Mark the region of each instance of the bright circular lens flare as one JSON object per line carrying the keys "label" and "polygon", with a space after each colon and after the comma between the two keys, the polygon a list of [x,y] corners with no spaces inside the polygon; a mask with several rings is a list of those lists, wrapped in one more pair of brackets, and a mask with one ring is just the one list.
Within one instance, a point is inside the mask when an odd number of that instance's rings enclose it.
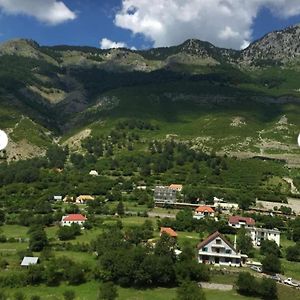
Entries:
{"label": "bright circular lens flare", "polygon": [[8,137],[7,135],[4,131],[0,130],[0,150],[1,150],[5,149],[8,143]]}

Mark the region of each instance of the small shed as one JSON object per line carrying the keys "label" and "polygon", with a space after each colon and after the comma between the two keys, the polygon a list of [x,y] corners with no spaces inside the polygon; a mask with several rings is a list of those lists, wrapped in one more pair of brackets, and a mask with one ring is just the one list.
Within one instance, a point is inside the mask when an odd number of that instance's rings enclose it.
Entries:
{"label": "small shed", "polygon": [[21,263],[21,266],[24,267],[28,267],[30,265],[34,265],[38,264],[39,258],[37,257],[24,257]]}

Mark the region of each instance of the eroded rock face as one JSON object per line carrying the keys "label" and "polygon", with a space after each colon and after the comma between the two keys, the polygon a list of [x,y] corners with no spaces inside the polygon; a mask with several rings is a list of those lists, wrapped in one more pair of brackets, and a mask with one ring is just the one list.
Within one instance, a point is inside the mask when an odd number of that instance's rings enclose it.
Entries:
{"label": "eroded rock face", "polygon": [[259,40],[253,43],[247,48],[241,52],[241,57],[238,63],[245,64],[264,64],[271,63],[273,60],[274,65],[281,65],[286,64],[290,62],[300,61],[300,24],[295,26],[289,27],[284,30],[280,31],[276,31],[269,33]]}

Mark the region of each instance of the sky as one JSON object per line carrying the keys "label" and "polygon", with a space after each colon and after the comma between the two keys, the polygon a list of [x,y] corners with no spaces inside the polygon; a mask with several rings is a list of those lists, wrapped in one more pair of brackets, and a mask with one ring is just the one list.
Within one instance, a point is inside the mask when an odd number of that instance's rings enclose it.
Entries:
{"label": "sky", "polygon": [[177,45],[190,38],[194,38],[211,42],[216,46],[237,49],[245,48],[251,42],[261,37],[266,33],[300,23],[300,0],[0,0],[0,42],[16,38],[25,38],[32,39],[43,45],[82,45],[106,48],[128,47],[134,49],[144,49],[152,47],[161,47]]}

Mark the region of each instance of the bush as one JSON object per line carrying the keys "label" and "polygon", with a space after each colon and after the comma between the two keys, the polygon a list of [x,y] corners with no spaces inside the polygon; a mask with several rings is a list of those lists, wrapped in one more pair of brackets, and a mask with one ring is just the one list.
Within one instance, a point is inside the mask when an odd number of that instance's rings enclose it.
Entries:
{"label": "bush", "polygon": [[177,295],[176,300],[205,300],[206,298],[202,288],[200,288],[196,282],[188,281],[186,281],[181,284],[177,290]]}
{"label": "bush", "polygon": [[71,300],[75,299],[75,292],[72,290],[66,290],[63,294],[65,300]]}
{"label": "bush", "polygon": [[236,283],[238,292],[244,295],[250,296],[254,296],[258,294],[258,284],[254,276],[253,276],[248,272],[242,272],[241,274],[240,272]]}
{"label": "bush", "polygon": [[271,279],[267,278],[263,278],[261,282],[257,281],[254,276],[247,272],[242,272],[244,273],[239,273],[238,279],[236,283],[238,292],[241,294],[248,296],[259,296],[266,300],[273,300],[277,299],[277,286],[275,281]]}
{"label": "bush", "polygon": [[272,254],[276,256],[281,257],[281,252],[279,247],[276,243],[275,241],[269,240],[265,240],[261,242],[260,253],[263,255]]}
{"label": "bush", "polygon": [[281,271],[281,264],[279,258],[273,254],[269,254],[263,259],[262,263],[262,267],[264,272],[268,273],[272,273],[272,274],[276,273],[280,273]]}
{"label": "bush", "polygon": [[100,300],[115,300],[118,296],[118,294],[116,286],[111,282],[106,282],[108,283],[103,283],[100,287],[97,299]]}
{"label": "bush", "polygon": [[267,278],[263,278],[261,282],[259,292],[260,290],[260,295],[263,299],[268,300],[274,300],[278,298],[277,291],[277,286],[275,281],[271,279]]}
{"label": "bush", "polygon": [[63,241],[74,239],[76,236],[81,234],[81,229],[79,225],[77,224],[73,224],[70,226],[61,226],[58,231],[57,234],[59,239]]}
{"label": "bush", "polygon": [[286,259],[290,261],[292,261],[299,262],[300,260],[300,244],[296,244],[298,245],[288,247],[286,250]]}

